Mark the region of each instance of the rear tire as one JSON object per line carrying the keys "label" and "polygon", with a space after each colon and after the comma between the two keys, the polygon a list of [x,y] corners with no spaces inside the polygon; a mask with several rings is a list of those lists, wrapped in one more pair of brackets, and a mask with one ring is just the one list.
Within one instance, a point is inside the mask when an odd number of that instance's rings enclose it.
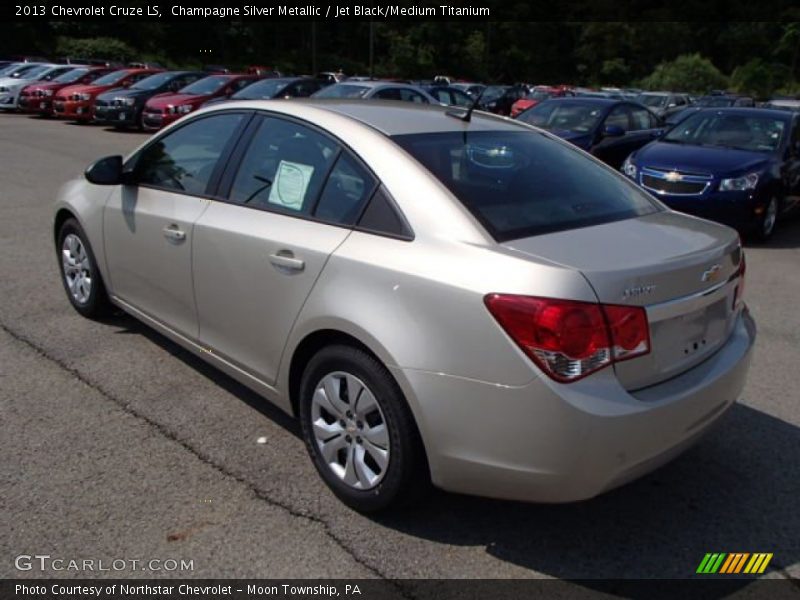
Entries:
{"label": "rear tire", "polygon": [[76,219],[70,217],[61,226],[57,240],[57,252],[62,283],[68,298],[74,309],[84,317],[96,319],[110,314],[111,305],[92,250],[85,233]]}
{"label": "rear tire", "polygon": [[374,512],[409,504],[419,499],[430,487],[428,468],[422,443],[414,420],[400,389],[386,368],[370,354],[356,347],[345,345],[334,345],[322,349],[310,360],[302,375],[299,393],[299,411],[302,430],[307,449],[321,477],[338,498],[349,507],[364,513]]}

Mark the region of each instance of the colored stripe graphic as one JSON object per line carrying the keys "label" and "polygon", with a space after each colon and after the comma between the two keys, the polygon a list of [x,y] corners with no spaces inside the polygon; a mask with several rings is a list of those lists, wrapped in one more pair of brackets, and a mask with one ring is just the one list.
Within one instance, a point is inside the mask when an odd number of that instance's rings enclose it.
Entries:
{"label": "colored stripe graphic", "polygon": [[764,573],[773,556],[773,553],[706,553],[700,564],[697,568],[696,573],[701,574],[760,574]]}
{"label": "colored stripe graphic", "polygon": [[709,574],[717,573],[718,570],[726,556],[726,553],[715,553],[711,554],[706,554],[697,569],[696,573]]}

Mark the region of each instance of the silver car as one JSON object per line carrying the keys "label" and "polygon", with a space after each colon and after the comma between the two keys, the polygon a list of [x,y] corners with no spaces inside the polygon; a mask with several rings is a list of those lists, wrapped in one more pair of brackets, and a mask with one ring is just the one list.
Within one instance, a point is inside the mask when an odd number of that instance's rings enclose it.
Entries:
{"label": "silver car", "polygon": [[649,472],[687,448],[727,411],[743,390],[756,330],[742,299],[745,265],[739,239],[732,229],[672,211],[591,156],[541,130],[497,116],[406,103],[302,100],[228,103],[195,112],[150,139],[126,159],[116,156],[100,160],[62,190],[55,209],[54,235],[64,288],[73,307],[84,316],[97,317],[112,304],[135,316],[299,418],[309,452],[322,478],[342,501],[361,511],[375,511],[417,498],[430,484],[457,492],[528,501],[563,502],[589,498]]}

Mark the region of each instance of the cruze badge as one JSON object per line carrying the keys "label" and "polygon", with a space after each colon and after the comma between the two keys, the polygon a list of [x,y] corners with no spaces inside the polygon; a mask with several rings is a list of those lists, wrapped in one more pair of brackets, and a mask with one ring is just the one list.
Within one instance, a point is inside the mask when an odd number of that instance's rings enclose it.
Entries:
{"label": "cruze badge", "polygon": [[702,274],[701,279],[702,282],[712,282],[716,280],[720,276],[721,266],[718,264],[714,264]]}
{"label": "cruze badge", "polygon": [[655,289],[656,285],[652,284],[650,285],[646,285],[633,287],[625,289],[623,293],[623,299],[633,298],[645,295],[652,293]]}
{"label": "cruze badge", "polygon": [[667,181],[672,182],[678,182],[682,180],[683,176],[679,173],[675,171],[672,171],[667,173],[665,177]]}

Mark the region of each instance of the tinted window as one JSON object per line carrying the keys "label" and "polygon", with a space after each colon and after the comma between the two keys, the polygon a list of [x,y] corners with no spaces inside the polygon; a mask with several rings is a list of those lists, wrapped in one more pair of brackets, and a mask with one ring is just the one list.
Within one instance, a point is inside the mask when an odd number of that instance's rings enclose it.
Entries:
{"label": "tinted window", "polygon": [[62,83],[70,83],[76,81],[90,71],[86,68],[75,68],[59,76],[52,81]]}
{"label": "tinted window", "polygon": [[430,171],[466,206],[498,241],[624,219],[659,211],[658,206],[644,193],[621,176],[585,157],[576,149],[535,132],[508,132],[483,131],[466,134],[452,132],[396,136],[392,138]]}
{"label": "tinted window", "polygon": [[144,149],[136,160],[135,174],[137,182],[192,194],[204,194],[217,162],[230,138],[244,117],[240,114],[233,113],[202,118],[186,125],[164,136]]}
{"label": "tinted window", "polygon": [[657,127],[657,123],[655,117],[647,110],[641,107],[631,106],[630,109],[630,113],[632,124],[632,130],[643,130]]}
{"label": "tinted window", "polygon": [[265,117],[251,141],[238,170],[230,194],[230,199],[237,203],[264,207],[294,213],[310,214],[325,177],[337,155],[338,147],[331,140],[308,128],[292,122]]}
{"label": "tinted window", "polygon": [[351,225],[355,223],[364,204],[373,191],[375,183],[374,179],[370,173],[354,159],[344,152],[339,158],[326,183],[314,214],[321,219],[347,225]]}
{"label": "tinted window", "polygon": [[379,90],[373,94],[372,98],[386,100],[401,100],[401,94],[399,88],[385,88]]}
{"label": "tinted window", "polygon": [[122,80],[128,75],[128,71],[124,70],[120,70],[118,71],[114,71],[103,76],[95,80],[95,85],[110,85],[115,84]]}
{"label": "tinted window", "polygon": [[428,99],[421,94],[413,90],[402,88],[404,89],[400,89],[400,99],[403,101],[409,101],[417,103],[429,103]]}
{"label": "tinted window", "polygon": [[184,94],[199,95],[207,95],[215,93],[217,91],[230,81],[230,77],[222,75],[223,76],[208,76],[180,90],[180,93]]}
{"label": "tinted window", "polygon": [[375,233],[408,239],[414,238],[412,232],[404,219],[388,196],[383,188],[379,188],[375,193],[364,211],[358,223],[359,229]]}
{"label": "tinted window", "polygon": [[627,132],[630,128],[627,107],[620,105],[612,109],[606,118],[605,123],[606,126],[616,126]]}

